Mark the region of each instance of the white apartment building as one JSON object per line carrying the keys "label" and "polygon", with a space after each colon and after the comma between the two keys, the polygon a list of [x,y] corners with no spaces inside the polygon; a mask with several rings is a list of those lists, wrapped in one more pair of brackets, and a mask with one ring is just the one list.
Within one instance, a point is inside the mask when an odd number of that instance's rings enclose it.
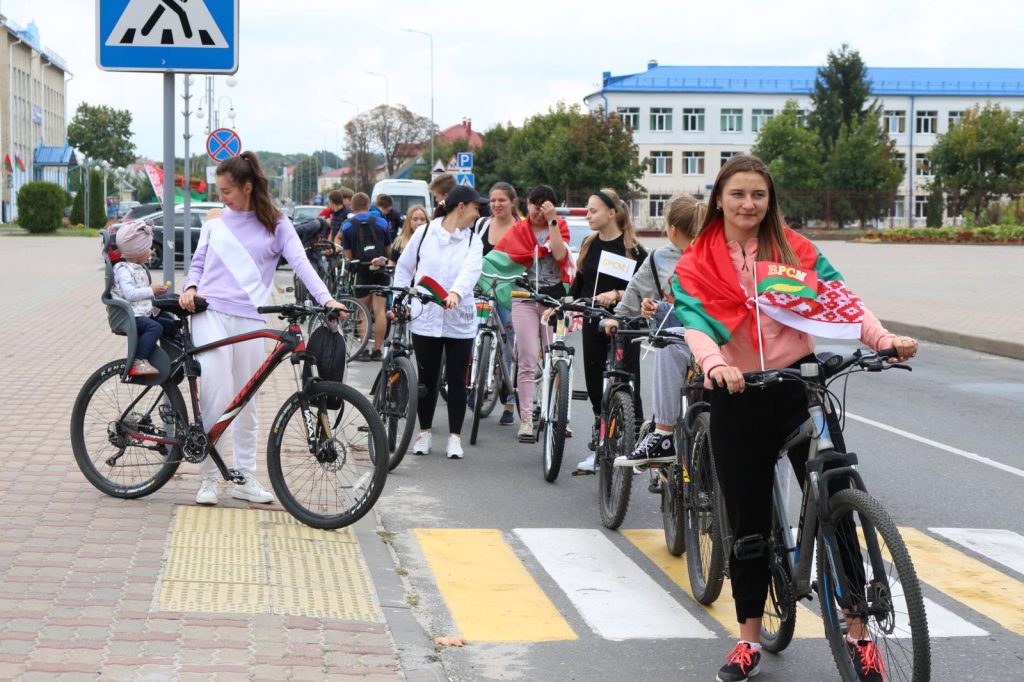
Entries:
{"label": "white apartment building", "polygon": [[[615,112],[633,131],[641,159],[647,159],[647,171],[641,181],[649,197],[633,206],[642,223],[657,222],[669,197],[678,191],[702,195],[709,190],[722,164],[731,156],[750,151],[763,124],[783,108],[787,100],[796,100],[800,111],[809,111],[817,67],[663,66],[652,60],[645,72],[618,76],[604,72],[601,89],[583,100],[592,111]],[[926,156],[939,135],[948,131],[965,109],[991,101],[1015,111],[1024,110],[1024,69],[938,68],[868,68],[873,93],[884,112],[883,124],[894,141],[906,174],[891,209],[894,224],[924,224],[927,199],[925,187],[931,178]]]}
{"label": "white apartment building", "polygon": [[46,180],[66,187],[68,169],[76,164],[74,154],[67,144],[66,81],[71,75],[63,59],[50,49],[42,45],[38,31],[33,22],[23,29],[0,14],[0,162],[2,217],[5,222],[17,217],[17,193],[21,186],[33,180]]}

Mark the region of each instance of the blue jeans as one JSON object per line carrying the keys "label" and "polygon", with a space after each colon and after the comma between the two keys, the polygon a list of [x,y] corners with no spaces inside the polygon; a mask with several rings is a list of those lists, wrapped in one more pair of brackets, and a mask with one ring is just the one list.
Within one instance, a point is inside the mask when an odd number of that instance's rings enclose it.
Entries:
{"label": "blue jeans", "polygon": [[139,316],[135,318],[138,337],[135,359],[142,360],[148,360],[151,356],[160,337],[173,338],[178,334],[175,320],[168,312],[161,312],[157,318]]}

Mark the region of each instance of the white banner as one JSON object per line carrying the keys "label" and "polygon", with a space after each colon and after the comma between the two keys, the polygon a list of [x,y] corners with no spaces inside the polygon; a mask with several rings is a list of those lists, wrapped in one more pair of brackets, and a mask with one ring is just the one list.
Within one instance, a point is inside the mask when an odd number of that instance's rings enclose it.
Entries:
{"label": "white banner", "polygon": [[598,274],[604,274],[616,277],[627,282],[633,277],[637,263],[632,259],[609,252],[603,252],[599,261],[598,270]]}

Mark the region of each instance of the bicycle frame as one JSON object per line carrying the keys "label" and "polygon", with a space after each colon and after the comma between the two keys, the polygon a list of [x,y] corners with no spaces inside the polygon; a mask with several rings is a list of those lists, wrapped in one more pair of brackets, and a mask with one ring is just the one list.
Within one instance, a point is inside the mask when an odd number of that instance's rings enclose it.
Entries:
{"label": "bicycle frame", "polygon": [[[484,299],[490,307],[486,322],[479,325],[478,332],[475,339],[471,362],[470,379],[468,386],[472,388],[480,378],[480,373],[482,368],[487,394],[495,391],[493,367],[496,361],[503,380],[507,386],[511,387],[513,383],[504,361],[505,354],[510,352],[506,332],[499,318],[497,322],[496,302],[493,298],[477,296],[478,299]],[[492,352],[488,362],[488,367],[479,368],[479,352],[484,336],[492,339]]]}
{"label": "bicycle frame", "polygon": [[[544,347],[542,366],[541,403],[540,412],[542,423],[548,423],[550,419],[550,395],[552,384],[553,368],[555,363],[564,363],[566,367],[569,388],[573,386],[573,361],[575,349],[564,342],[566,331],[565,314],[557,311],[552,339],[551,343]],[[571,423],[571,414],[572,402],[571,399],[568,403],[565,418],[565,424]]]}
{"label": "bicycle frame", "polygon": [[647,331],[619,329],[611,340],[609,350],[608,367],[603,373],[601,416],[598,443],[599,448],[604,446],[608,425],[605,419],[612,396],[619,390],[628,390],[631,394],[635,394],[635,377],[626,369],[624,358],[628,344],[641,337],[649,335]]}

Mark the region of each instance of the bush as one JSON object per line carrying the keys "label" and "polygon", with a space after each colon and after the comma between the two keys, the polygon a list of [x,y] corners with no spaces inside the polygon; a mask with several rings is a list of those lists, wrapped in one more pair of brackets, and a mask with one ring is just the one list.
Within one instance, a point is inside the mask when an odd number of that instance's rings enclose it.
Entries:
{"label": "bush", "polygon": [[34,181],[21,186],[17,196],[18,208],[18,224],[30,232],[35,233],[47,233],[56,231],[61,225],[65,206],[66,192],[58,185],[50,182]]}
{"label": "bush", "polygon": [[[89,201],[90,205],[89,224],[90,228],[103,228],[107,222],[103,192],[103,182],[102,173],[93,170],[90,174],[89,183]],[[85,224],[84,201],[86,192],[83,187],[75,196],[70,217],[70,224],[79,225]]]}
{"label": "bush", "polygon": [[1024,244],[1024,226],[1014,225],[1006,226],[1005,225],[969,228],[952,227],[930,229],[912,228],[901,228],[869,232],[865,239],[899,243],[985,243]]}

